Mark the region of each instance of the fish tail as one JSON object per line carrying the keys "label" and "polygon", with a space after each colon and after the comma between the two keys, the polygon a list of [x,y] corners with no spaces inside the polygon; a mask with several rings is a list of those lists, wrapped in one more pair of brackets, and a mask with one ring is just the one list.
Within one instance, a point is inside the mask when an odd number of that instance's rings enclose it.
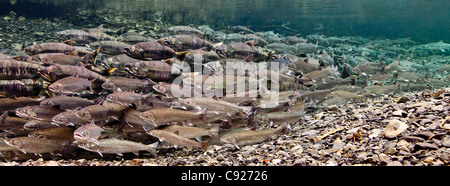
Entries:
{"label": "fish tail", "polygon": [[200,112],[199,110],[200,118],[205,124],[208,124],[207,119],[207,106],[206,108],[201,110]]}
{"label": "fish tail", "polygon": [[188,51],[184,51],[186,52],[177,52],[176,54],[177,58],[181,61],[185,61],[183,60],[192,52]]}
{"label": "fish tail", "polygon": [[156,142],[146,146],[149,148],[146,150],[149,152],[155,157],[157,157],[157,153],[156,150],[159,144],[159,141]]}

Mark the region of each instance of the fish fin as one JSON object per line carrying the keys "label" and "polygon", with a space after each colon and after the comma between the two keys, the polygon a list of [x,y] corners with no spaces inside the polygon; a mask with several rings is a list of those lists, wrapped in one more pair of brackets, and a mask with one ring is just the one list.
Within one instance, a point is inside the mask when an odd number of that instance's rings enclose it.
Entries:
{"label": "fish fin", "polygon": [[165,62],[171,66],[172,66],[174,61],[173,58],[168,59],[164,60]]}
{"label": "fish fin", "polygon": [[254,45],[254,40],[250,40],[248,41],[247,41],[244,43],[252,47],[253,49]]}
{"label": "fish fin", "polygon": [[166,45],[164,43],[164,38],[161,38],[155,41],[162,45]]}
{"label": "fish fin", "polygon": [[114,71],[115,71],[119,68],[109,68],[111,69],[106,69],[105,71],[109,77]]}
{"label": "fish fin", "polygon": [[76,43],[72,40],[66,40],[62,43],[64,43],[68,45],[73,46],[73,43]]}
{"label": "fish fin", "polygon": [[252,54],[243,59],[244,61],[248,62],[252,62],[254,59],[254,54]]}
{"label": "fish fin", "polygon": [[188,51],[184,51],[186,52],[178,52],[176,53],[177,57],[180,61],[184,61],[184,59],[192,52]]}
{"label": "fish fin", "polygon": [[89,54],[85,54],[87,55],[83,56],[82,61],[83,64],[86,65],[90,63],[88,62],[90,57],[90,55]]}
{"label": "fish fin", "polygon": [[213,48],[215,48],[219,47],[223,45],[223,42],[220,42],[215,44],[214,43]]}
{"label": "fish fin", "polygon": [[207,106],[204,110],[203,108],[199,113],[200,115],[200,119],[206,124],[208,124],[207,119]]}
{"label": "fish fin", "polygon": [[68,55],[72,55],[77,56],[78,55],[78,51],[74,50],[66,53]]}
{"label": "fish fin", "polygon": [[0,125],[6,125],[6,123],[8,115],[8,111],[5,111],[0,117]]}
{"label": "fish fin", "polygon": [[157,157],[157,153],[156,150],[159,145],[159,141],[156,142],[146,146],[149,148],[146,150],[149,152],[155,157]]}
{"label": "fish fin", "polygon": [[102,47],[101,45],[98,49],[96,49],[92,54],[93,62],[95,65],[97,60],[98,54],[99,52]]}

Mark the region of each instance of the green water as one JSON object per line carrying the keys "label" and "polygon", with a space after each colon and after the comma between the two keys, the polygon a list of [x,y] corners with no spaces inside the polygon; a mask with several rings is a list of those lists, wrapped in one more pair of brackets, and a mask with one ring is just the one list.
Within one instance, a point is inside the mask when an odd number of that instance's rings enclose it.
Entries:
{"label": "green water", "polygon": [[234,0],[227,1],[217,0],[169,0],[165,1],[155,0],[138,0],[132,1],[110,0],[22,0],[1,0],[0,5],[0,15],[7,15],[11,10],[22,16],[32,18],[73,18],[73,24],[82,26],[88,24],[96,24],[97,20],[89,18],[99,16],[95,12],[110,11],[112,16],[116,14],[127,15],[144,20],[156,14],[161,15],[162,21],[176,25],[185,25],[190,24],[201,25],[205,24],[217,30],[226,28],[231,25],[245,25],[256,31],[267,31],[272,30],[278,33],[284,33],[293,35],[298,33],[307,34],[319,33],[328,36],[337,36],[354,35],[366,37],[385,38],[393,39],[405,37],[411,37],[412,40],[425,43],[439,41],[450,42],[450,10],[450,0],[434,0],[430,1],[418,0],[382,0],[372,1],[350,0]]}

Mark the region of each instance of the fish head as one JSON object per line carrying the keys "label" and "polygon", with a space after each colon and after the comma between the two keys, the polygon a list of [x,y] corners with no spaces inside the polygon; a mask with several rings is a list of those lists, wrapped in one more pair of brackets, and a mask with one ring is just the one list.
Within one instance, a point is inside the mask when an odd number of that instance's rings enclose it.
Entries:
{"label": "fish head", "polygon": [[86,110],[81,110],[75,113],[76,117],[84,121],[87,121],[85,122],[92,120],[90,119],[94,119],[91,116],[90,112]]}
{"label": "fish head", "polygon": [[40,105],[45,106],[55,106],[56,104],[54,101],[50,100],[45,100],[41,101]]}
{"label": "fish head", "polygon": [[58,74],[62,74],[61,70],[58,67],[57,69],[57,65],[52,65],[54,66],[45,67],[41,67],[36,70],[39,72],[36,72],[42,76],[45,80],[50,81],[54,81],[58,80]]}
{"label": "fish head", "polygon": [[30,118],[36,117],[36,113],[34,112],[33,108],[32,108],[28,106],[24,107],[18,108],[16,110],[16,114],[19,116],[23,117]]}
{"label": "fish head", "polygon": [[48,87],[49,90],[56,93],[59,93],[63,91],[62,88],[63,90],[63,85],[61,83],[55,82],[57,83],[54,83],[49,86]]}
{"label": "fish head", "polygon": [[228,45],[224,45],[217,47],[215,50],[216,53],[222,58],[226,58],[227,54],[227,53],[232,53],[232,51],[230,52],[230,51],[227,46]]}
{"label": "fish head", "polygon": [[113,91],[111,90],[116,90],[116,88],[117,88],[115,84],[111,82],[106,82],[101,85],[103,89],[109,90]]}
{"label": "fish head", "polygon": [[129,47],[125,47],[123,50],[123,54],[124,53],[129,56],[131,57],[138,58],[142,58],[142,55],[141,55],[144,51],[141,47],[134,45],[133,45]]}
{"label": "fish head", "polygon": [[137,75],[142,76],[147,75],[149,69],[142,64],[136,63],[129,63],[125,64],[125,70],[134,75]]}
{"label": "fish head", "polygon": [[157,84],[155,85],[153,85],[153,89],[159,93],[164,94],[168,93],[167,92],[167,88],[166,90],[165,86]]}
{"label": "fish head", "polygon": [[52,123],[57,124],[64,124],[69,123],[67,117],[61,114],[59,114],[55,116],[52,118]]}
{"label": "fish head", "polygon": [[113,101],[118,101],[119,100],[119,96],[115,94],[109,94],[106,98],[106,100]]}
{"label": "fish head", "polygon": [[23,144],[22,140],[19,138],[11,138],[9,139],[5,139],[4,142],[8,145],[15,148],[21,148]]}
{"label": "fish head", "polygon": [[99,147],[100,149],[99,145],[98,145],[94,143],[79,143],[78,146],[79,147],[89,151],[99,151]]}
{"label": "fish head", "polygon": [[32,55],[38,54],[42,52],[42,49],[36,45],[32,45],[32,46],[25,47],[24,49],[25,53],[26,53],[31,56]]}
{"label": "fish head", "polygon": [[139,117],[148,122],[154,122],[155,120],[156,119],[154,114],[150,112],[144,112],[140,114]]}
{"label": "fish head", "polygon": [[87,142],[89,138],[89,136],[88,131],[83,129],[84,128],[79,127],[81,128],[78,128],[78,129],[74,131],[74,139],[79,142]]}

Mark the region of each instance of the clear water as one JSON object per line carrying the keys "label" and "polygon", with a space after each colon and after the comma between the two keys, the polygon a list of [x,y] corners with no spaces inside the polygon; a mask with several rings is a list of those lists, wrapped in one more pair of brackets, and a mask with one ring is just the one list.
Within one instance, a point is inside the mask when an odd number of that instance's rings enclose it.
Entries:
{"label": "clear water", "polygon": [[422,43],[439,41],[450,42],[450,10],[450,0],[434,0],[430,1],[420,0],[243,0],[213,0],[135,0],[131,1],[115,0],[0,0],[0,15],[7,15],[11,10],[24,17],[43,18],[76,16],[82,10],[94,11],[105,10],[117,11],[140,17],[144,17],[156,13],[162,14],[163,21],[176,25],[183,25],[192,24],[199,25],[206,24],[214,28],[224,28],[231,25],[246,25],[256,31],[265,31],[272,30],[279,33],[295,34],[300,33],[305,35],[315,33],[319,33],[331,36],[358,35],[356,36],[393,39],[407,37]]}

